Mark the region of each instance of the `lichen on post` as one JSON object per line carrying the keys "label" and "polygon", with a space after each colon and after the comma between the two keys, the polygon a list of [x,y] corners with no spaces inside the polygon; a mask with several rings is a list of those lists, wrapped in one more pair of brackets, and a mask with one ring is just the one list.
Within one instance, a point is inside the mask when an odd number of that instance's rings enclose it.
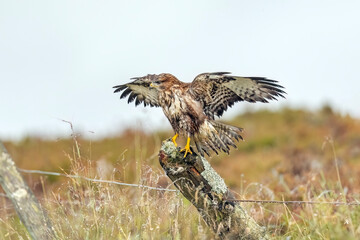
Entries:
{"label": "lichen on post", "polygon": [[27,229],[32,239],[41,240],[56,239],[56,236],[49,219],[32,192],[18,171],[13,160],[0,141],[0,183],[7,196],[12,202],[17,213],[21,221]]}
{"label": "lichen on post", "polygon": [[211,166],[207,160],[194,152],[188,155],[184,158],[182,153],[180,153],[180,148],[176,147],[170,139],[163,142],[159,154],[159,160],[162,167],[165,171],[167,175],[174,183],[174,184],[189,201],[195,206],[206,223],[214,232],[218,238],[225,239],[269,239],[264,228],[259,226],[245,211],[238,202],[234,201],[234,197],[227,187],[224,181]]}

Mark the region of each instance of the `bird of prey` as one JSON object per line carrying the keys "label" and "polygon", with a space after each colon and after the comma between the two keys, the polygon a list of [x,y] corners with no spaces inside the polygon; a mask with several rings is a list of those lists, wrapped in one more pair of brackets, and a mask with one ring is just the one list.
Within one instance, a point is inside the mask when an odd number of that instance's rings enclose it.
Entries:
{"label": "bird of prey", "polygon": [[221,117],[224,112],[235,103],[239,101],[256,102],[261,102],[266,103],[270,100],[277,100],[277,97],[284,97],[283,87],[275,80],[259,77],[243,77],[233,76],[228,72],[214,72],[212,73],[203,73],[199,75],[190,83],[186,83],[179,80],[174,76],[167,73],[157,74],[150,74],[143,77],[138,77],[130,78],[134,81],[122,85],[114,86],[115,93],[123,91],[120,98],[124,98],[129,95],[128,99],[128,103],[135,101],[136,106],[142,103],[146,106],[155,107],[161,107],[165,115],[168,119],[175,133],[172,139],[173,143],[177,146],[176,140],[179,135],[187,137],[187,142],[185,147],[180,151],[184,152],[184,159],[188,153],[192,154],[190,147],[190,141],[193,140],[199,153],[203,156],[205,152],[209,157],[212,151],[217,154],[222,151],[229,154],[230,146],[236,147],[235,140],[243,139],[241,133],[243,129],[216,121],[214,116]]}

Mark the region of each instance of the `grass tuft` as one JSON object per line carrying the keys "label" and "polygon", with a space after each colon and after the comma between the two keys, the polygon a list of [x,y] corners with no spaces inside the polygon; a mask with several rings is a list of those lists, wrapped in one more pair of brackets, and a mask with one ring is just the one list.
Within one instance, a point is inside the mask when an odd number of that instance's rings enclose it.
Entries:
{"label": "grass tuft", "polygon": [[[352,202],[360,200],[360,120],[338,114],[327,107],[316,112],[301,110],[284,109],[277,112],[261,111],[244,113],[229,123],[246,129],[245,141],[238,144],[238,150],[232,150],[230,156],[223,154],[211,158],[210,162],[239,199],[333,202]],[[60,239],[205,239],[214,238],[213,234],[204,223],[195,208],[178,193],[92,182],[79,178],[50,177],[25,174],[26,179],[46,209]],[[129,130],[117,137],[90,141],[73,134],[71,138],[53,141],[36,138],[27,138],[19,142],[6,142],[6,146],[20,168],[62,172],[92,178],[102,179],[174,189],[169,179],[164,174],[159,164],[157,155],[162,140],[171,136],[171,132],[161,132],[150,134]],[[242,205],[257,222],[267,228],[273,239],[360,239],[360,206],[340,206],[328,204],[277,204],[243,203]],[[2,197],[0,208],[0,239],[30,239],[7,199]]]}

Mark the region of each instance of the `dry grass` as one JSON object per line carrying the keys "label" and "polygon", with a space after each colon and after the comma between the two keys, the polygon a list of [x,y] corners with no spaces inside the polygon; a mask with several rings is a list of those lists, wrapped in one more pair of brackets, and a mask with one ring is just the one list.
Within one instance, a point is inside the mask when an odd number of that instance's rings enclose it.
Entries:
{"label": "dry grass", "polygon": [[[248,199],[322,201],[354,201],[360,199],[360,124],[358,120],[331,112],[330,108],[326,107],[318,112],[285,109],[278,112],[263,111],[252,113],[246,113],[234,119],[231,123],[246,128],[246,141],[239,144],[239,151],[233,150],[230,156],[221,155],[210,160],[215,168],[238,197]],[[93,183],[79,179],[69,179],[58,177],[41,177],[28,174],[27,179],[47,210],[60,239],[207,239],[213,236],[190,203],[177,193],[150,190],[106,184]],[[131,183],[139,183],[151,186],[166,187],[171,184],[158,164],[157,153],[162,139],[169,137],[171,133],[159,133],[148,135],[141,132],[126,131],[122,136],[92,142],[82,139],[66,139],[55,141],[28,138],[18,143],[6,143],[6,146],[20,168],[58,171],[90,177],[109,179]],[[275,239],[335,239],[360,239],[360,206],[308,205],[292,205],[243,203],[244,208],[262,225],[267,227],[271,236]],[[5,239],[30,239],[6,200],[2,198],[2,205],[0,221],[0,236]]]}

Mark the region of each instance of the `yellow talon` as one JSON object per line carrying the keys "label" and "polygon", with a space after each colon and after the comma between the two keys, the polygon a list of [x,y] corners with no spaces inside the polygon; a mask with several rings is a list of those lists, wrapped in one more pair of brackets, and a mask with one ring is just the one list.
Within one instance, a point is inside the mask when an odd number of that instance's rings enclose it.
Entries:
{"label": "yellow talon", "polygon": [[185,147],[186,148],[181,149],[180,152],[181,152],[185,151],[184,158],[186,157],[187,153],[193,154],[192,153],[192,151],[190,149],[190,137],[187,138],[187,143]]}
{"label": "yellow talon", "polygon": [[176,142],[177,137],[179,136],[177,132],[172,138],[172,141],[176,147],[178,146]]}

